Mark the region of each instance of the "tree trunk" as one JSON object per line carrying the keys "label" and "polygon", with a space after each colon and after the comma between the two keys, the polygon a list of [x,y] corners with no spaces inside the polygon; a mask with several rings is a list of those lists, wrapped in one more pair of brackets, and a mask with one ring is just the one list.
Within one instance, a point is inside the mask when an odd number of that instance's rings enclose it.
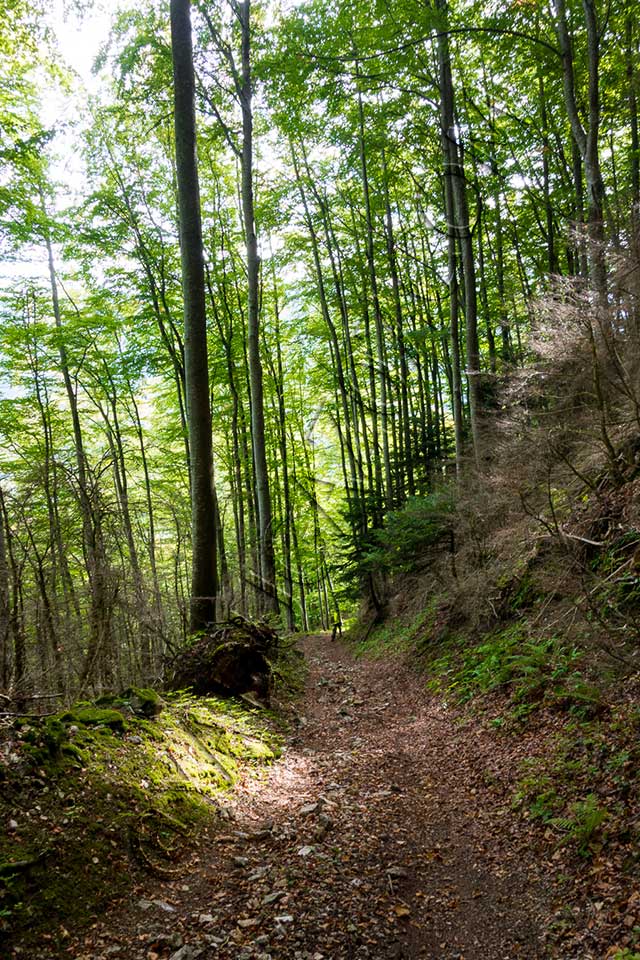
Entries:
{"label": "tree trunk", "polygon": [[213,494],[211,414],[209,396],[204,266],[196,146],[195,81],[193,63],[190,12],[190,0],[170,0],[174,91],[176,162],[184,307],[184,331],[187,415],[190,441],[190,463],[192,514],[192,564],[190,612],[190,629],[195,632],[202,629],[216,618],[217,574],[215,509]]}
{"label": "tree trunk", "polygon": [[[389,444],[389,420],[385,340],[375,261],[374,235],[367,161],[366,156],[364,107],[360,88],[357,92],[358,105],[360,169],[363,193],[366,225],[366,255],[373,306],[378,372],[378,381],[380,401],[380,429],[382,444],[384,475],[383,508],[390,508],[394,501]],[[356,61],[356,75],[360,77],[360,65]]]}
{"label": "tree trunk", "polygon": [[635,17],[631,15],[626,18],[626,70],[628,93],[629,115],[631,133],[630,156],[631,178],[631,202],[632,206],[631,219],[633,235],[633,244],[638,245],[638,229],[640,222],[640,212],[638,208],[640,203],[640,139],[639,135],[637,95],[638,75],[636,67],[636,50]]}
{"label": "tree trunk", "polygon": [[[480,461],[480,438],[479,425],[480,403],[480,357],[477,326],[477,299],[475,267],[469,219],[465,175],[461,152],[456,133],[455,105],[448,34],[446,28],[448,21],[448,9],[447,0],[438,0],[438,8],[442,15],[444,28],[438,38],[438,55],[441,131],[446,191],[450,191],[451,196],[448,205],[451,209],[447,213],[450,238],[459,246],[463,280],[466,344],[466,369],[468,385],[469,414],[474,456],[477,465]],[[456,348],[452,329],[452,349]]]}
{"label": "tree trunk", "polygon": [[255,224],[253,182],[253,127],[252,104],[250,0],[237,5],[242,35],[242,42],[240,103],[242,112],[241,192],[247,260],[248,300],[248,347],[251,402],[251,428],[258,514],[258,533],[263,611],[277,614],[278,606],[273,538],[271,497],[266,454],[262,363],[260,353],[259,288],[259,259]]}
{"label": "tree trunk", "polygon": [[599,159],[599,130],[601,110],[599,88],[600,39],[594,0],[582,0],[587,39],[588,97],[587,122],[585,127],[580,118],[577,99],[573,47],[568,25],[565,0],[552,0],[555,13],[557,36],[562,59],[564,100],[573,138],[583,163],[587,195],[587,217],[589,228],[589,260],[591,280],[602,304],[606,304],[607,288],[603,214],[605,190]]}

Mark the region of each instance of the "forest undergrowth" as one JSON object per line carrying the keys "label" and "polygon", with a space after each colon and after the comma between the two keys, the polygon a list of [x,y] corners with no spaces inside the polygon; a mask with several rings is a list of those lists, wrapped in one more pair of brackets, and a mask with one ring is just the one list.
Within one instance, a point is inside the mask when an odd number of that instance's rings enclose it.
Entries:
{"label": "forest undergrowth", "polygon": [[[343,889],[340,959],[389,957],[462,956],[448,910],[475,918],[463,956],[514,960],[508,929],[490,871],[547,872],[555,892],[550,932],[562,960],[640,960],[638,729],[640,725],[640,222],[639,47],[637,4],[570,0],[501,4],[386,0],[383,4],[172,0],[144,5],[55,4],[10,0],[0,23],[0,642],[0,933],[16,927],[44,942],[43,960],[70,952],[103,905],[127,896],[127,875],[165,874],[221,807],[218,794],[278,752],[274,718],[260,711],[278,683],[300,685],[301,650],[312,651],[303,702],[314,722],[292,734],[269,789],[253,782],[257,807],[275,798],[282,816],[266,837],[269,872],[240,880],[247,837],[233,836],[226,877],[209,860],[200,880],[206,917],[212,877],[228,916],[219,911],[231,960],[272,959],[261,929],[279,960],[320,960],[306,941],[327,918],[310,907],[299,931],[269,913],[290,898],[292,912],[314,896],[303,862],[314,846],[323,897]],[[413,850],[432,865],[437,833],[453,837],[464,896],[439,899],[414,943],[384,939],[415,908],[383,899],[401,887],[378,869],[389,839],[381,811],[375,858],[360,829],[378,795],[380,741],[403,789],[384,815],[423,836]],[[359,915],[363,941],[353,944],[356,880],[365,863],[384,908],[376,947],[367,939],[372,913]],[[344,760],[333,821],[316,795],[314,844],[308,842],[306,786],[294,778],[299,767],[333,790],[338,755]],[[147,919],[131,915],[126,960],[157,960],[175,941],[136,943]],[[466,868],[476,827],[483,902],[469,885]],[[530,959],[546,897],[535,890],[534,933],[517,941]],[[363,661],[334,641],[366,596],[350,636]],[[530,837],[538,857],[520,861],[510,827]],[[494,948],[482,943],[487,902],[495,908]],[[185,932],[193,912],[189,887],[172,873],[183,899]],[[113,955],[117,910],[105,928],[104,959]],[[501,812],[474,778],[486,759],[485,786],[500,793]],[[431,899],[440,876],[425,870],[423,895]],[[422,754],[416,759],[414,715],[420,713]],[[385,694],[404,685],[393,717]],[[414,884],[417,868],[388,861]]]}
{"label": "forest undergrowth", "polygon": [[106,696],[93,703],[85,702],[50,717],[23,717],[0,729],[0,817],[6,828],[0,840],[0,954],[19,941],[15,956],[48,947],[52,956],[62,955],[72,934],[89,926],[104,909],[129,900],[132,888],[144,877],[173,878],[180,872],[182,859],[196,838],[226,819],[225,796],[245,769],[267,765],[278,756],[285,726],[272,712],[243,701],[181,692],[157,694],[153,690],[132,688],[119,696]]}
{"label": "forest undergrowth", "polygon": [[624,260],[612,277],[612,293],[605,308],[585,288],[560,284],[537,306],[529,365],[499,383],[495,413],[484,422],[484,460],[479,471],[468,464],[462,476],[396,515],[363,564],[372,571],[384,555],[379,589],[384,613],[367,603],[350,635],[360,654],[386,656],[399,649],[419,666],[433,692],[466,720],[480,720],[500,738],[526,738],[530,755],[520,763],[519,779],[510,791],[514,816],[525,819],[553,866],[551,879],[565,908],[554,920],[555,935],[571,957],[581,942],[616,960],[640,957],[640,819],[639,747],[640,693],[638,618],[640,599],[640,422],[638,418],[637,261]]}

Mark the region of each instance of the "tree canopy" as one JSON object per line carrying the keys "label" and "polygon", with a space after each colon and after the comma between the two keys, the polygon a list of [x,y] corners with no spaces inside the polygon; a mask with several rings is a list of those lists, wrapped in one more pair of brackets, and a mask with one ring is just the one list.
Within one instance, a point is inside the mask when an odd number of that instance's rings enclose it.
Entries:
{"label": "tree canopy", "polygon": [[[631,1],[519,0],[502,5],[454,0],[278,3],[194,0],[190,10],[199,196],[183,181],[185,151],[175,150],[186,101],[175,100],[169,3],[120,4],[97,58],[90,97],[59,53],[55,24],[35,1],[5,0],[0,27],[0,257],[0,510],[0,686],[25,693],[45,685],[67,693],[155,677],[194,625],[235,613],[276,616],[289,631],[330,625],[348,615],[362,590],[375,600],[392,561],[373,564],[394,529],[411,541],[416,526],[439,530],[447,512],[426,520],[420,503],[438,502],[442,479],[484,468],[483,421],[495,407],[502,377],[527,360],[532,301],[558,276],[582,279],[607,303],[607,264],[634,241],[640,192],[637,5]],[[194,347],[182,319],[185,298],[185,197],[200,214],[201,313],[206,344]],[[192,556],[191,501],[210,490],[199,554],[218,571],[208,614],[190,621]],[[191,393],[193,364],[199,360],[200,400]],[[92,24],[91,3],[72,14]]]}

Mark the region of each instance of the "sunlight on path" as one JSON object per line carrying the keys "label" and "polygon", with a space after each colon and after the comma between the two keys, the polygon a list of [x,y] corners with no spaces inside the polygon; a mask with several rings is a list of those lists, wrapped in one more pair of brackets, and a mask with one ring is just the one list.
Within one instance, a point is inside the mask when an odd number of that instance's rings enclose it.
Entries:
{"label": "sunlight on path", "polygon": [[200,846],[200,854],[177,880],[143,892],[115,934],[108,932],[116,917],[107,918],[97,929],[92,954],[77,952],[77,958],[124,957],[133,960],[216,958],[223,960],[345,960],[349,958],[441,958],[445,960],[531,960],[545,955],[536,932],[534,890],[523,864],[497,847],[486,833],[487,822],[473,808],[474,787],[464,781],[470,775],[460,733],[440,703],[429,699],[416,680],[397,665],[355,660],[342,648],[323,635],[303,641],[310,667],[307,690],[296,727],[281,759],[266,774],[245,780],[226,804],[227,829]]}

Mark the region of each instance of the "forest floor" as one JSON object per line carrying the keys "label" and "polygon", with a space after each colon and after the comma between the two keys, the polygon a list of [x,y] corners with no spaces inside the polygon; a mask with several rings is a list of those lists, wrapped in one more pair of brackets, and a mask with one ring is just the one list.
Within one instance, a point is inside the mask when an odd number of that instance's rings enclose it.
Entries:
{"label": "forest floor", "polygon": [[201,837],[194,852],[170,880],[150,879],[102,916],[78,939],[72,937],[61,955],[79,960],[139,960],[213,958],[224,960],[341,960],[345,958],[441,958],[445,960],[530,960],[555,954],[546,941],[545,920],[554,913],[551,890],[525,824],[515,817],[507,798],[528,744],[500,737],[473,720],[462,723],[459,713],[433,694],[401,661],[359,658],[321,634],[302,641],[310,673],[295,725],[281,759],[266,771],[245,777],[227,800],[228,819],[224,828]]}

